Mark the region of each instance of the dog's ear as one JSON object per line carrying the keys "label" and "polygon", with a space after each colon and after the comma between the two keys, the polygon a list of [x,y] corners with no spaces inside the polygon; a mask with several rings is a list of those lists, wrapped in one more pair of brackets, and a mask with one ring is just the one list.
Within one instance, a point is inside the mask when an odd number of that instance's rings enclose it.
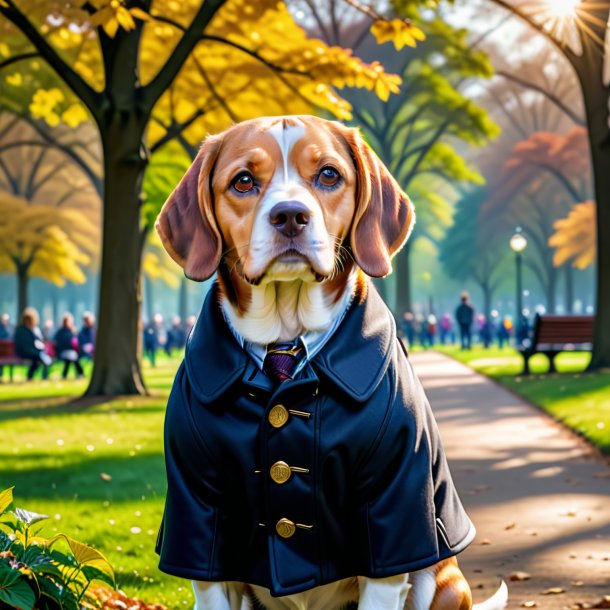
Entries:
{"label": "dog's ear", "polygon": [[164,246],[174,261],[183,267],[185,275],[191,280],[202,281],[208,278],[216,271],[221,259],[222,241],[215,217],[213,195],[211,188],[211,179],[214,166],[222,144],[222,136],[210,136],[204,142],[198,154],[189,169],[163,206],[155,225]]}
{"label": "dog's ear", "polygon": [[357,174],[356,208],[350,234],[350,244],[356,262],[366,274],[372,277],[385,277],[392,272],[391,258],[397,253],[407,240],[415,221],[415,212],[410,199],[361,136],[358,130],[342,127],[342,133],[350,148]]}

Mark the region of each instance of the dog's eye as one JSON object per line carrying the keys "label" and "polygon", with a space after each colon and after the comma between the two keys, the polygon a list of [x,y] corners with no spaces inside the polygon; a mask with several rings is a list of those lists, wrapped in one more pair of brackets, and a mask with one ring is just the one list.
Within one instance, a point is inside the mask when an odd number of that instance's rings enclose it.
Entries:
{"label": "dog's eye", "polygon": [[241,193],[246,193],[250,191],[254,188],[255,184],[253,176],[248,172],[242,172],[235,177],[232,182],[231,185],[235,190]]}
{"label": "dog's eye", "polygon": [[326,187],[332,187],[338,184],[341,178],[340,174],[337,170],[330,166],[325,166],[320,172],[318,176],[318,182],[321,186]]}

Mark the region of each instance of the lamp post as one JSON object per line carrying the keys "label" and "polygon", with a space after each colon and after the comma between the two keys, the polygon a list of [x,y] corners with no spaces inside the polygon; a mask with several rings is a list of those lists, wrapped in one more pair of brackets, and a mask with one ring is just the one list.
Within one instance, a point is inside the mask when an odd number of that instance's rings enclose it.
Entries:
{"label": "lamp post", "polygon": [[515,332],[516,343],[518,344],[521,340],[522,323],[521,322],[523,306],[522,305],[522,253],[526,248],[528,244],[527,240],[523,234],[521,228],[517,226],[515,234],[511,238],[509,243],[511,248],[515,253],[516,271],[516,309]]}

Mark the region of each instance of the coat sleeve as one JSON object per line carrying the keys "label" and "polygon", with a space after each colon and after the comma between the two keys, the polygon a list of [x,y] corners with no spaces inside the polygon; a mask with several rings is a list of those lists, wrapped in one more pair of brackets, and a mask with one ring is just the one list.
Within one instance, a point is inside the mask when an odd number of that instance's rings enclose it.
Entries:
{"label": "coat sleeve", "polygon": [[437,426],[425,394],[405,355],[397,348],[380,391],[390,397],[386,417],[374,452],[362,472],[362,480],[367,488],[365,492],[372,575],[382,577],[402,569],[406,571],[420,569],[461,552],[474,538],[475,531],[462,505],[451,478]]}
{"label": "coat sleeve", "polygon": [[214,478],[214,470],[204,441],[198,433],[192,419],[191,410],[193,406],[189,383],[183,363],[178,372],[168,402],[165,423],[165,456],[168,485],[165,510],[155,551],[160,555],[159,568],[163,571],[179,577],[207,580],[213,563],[218,501],[218,493]]}

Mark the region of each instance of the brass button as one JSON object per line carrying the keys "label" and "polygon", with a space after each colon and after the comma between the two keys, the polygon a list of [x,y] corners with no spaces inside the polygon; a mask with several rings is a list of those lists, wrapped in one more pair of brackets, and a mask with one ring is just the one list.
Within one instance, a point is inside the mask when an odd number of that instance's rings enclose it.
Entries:
{"label": "brass button", "polygon": [[279,484],[282,484],[286,482],[290,479],[292,472],[290,466],[286,463],[282,461],[278,461],[271,466],[270,471],[270,475],[273,481]]}
{"label": "brass button", "polygon": [[296,528],[295,523],[286,518],[282,518],[277,522],[276,526],[276,530],[279,535],[283,538],[289,538],[293,536],[295,532]]}
{"label": "brass button", "polygon": [[288,421],[289,417],[288,411],[283,405],[279,404],[273,407],[270,411],[268,415],[268,419],[271,425],[275,428],[280,428]]}

